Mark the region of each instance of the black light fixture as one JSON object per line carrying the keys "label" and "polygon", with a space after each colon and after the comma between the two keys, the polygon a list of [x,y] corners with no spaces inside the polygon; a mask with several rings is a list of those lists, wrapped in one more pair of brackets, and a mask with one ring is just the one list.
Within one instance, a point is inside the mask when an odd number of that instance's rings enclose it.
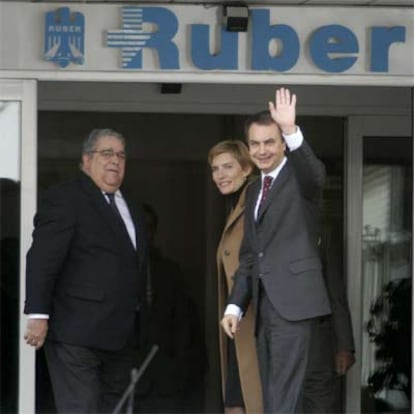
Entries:
{"label": "black light fixture", "polygon": [[182,84],[180,83],[162,83],[161,86],[161,94],[180,94],[182,89]]}
{"label": "black light fixture", "polygon": [[224,25],[227,31],[234,32],[246,32],[248,27],[248,16],[249,12],[247,6],[243,4],[233,4],[229,5],[223,4],[223,15]]}

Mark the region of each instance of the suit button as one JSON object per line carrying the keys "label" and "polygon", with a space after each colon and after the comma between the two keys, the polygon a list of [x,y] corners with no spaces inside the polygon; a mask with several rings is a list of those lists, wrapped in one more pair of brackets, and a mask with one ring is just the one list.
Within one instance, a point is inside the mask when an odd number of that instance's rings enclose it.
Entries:
{"label": "suit button", "polygon": [[225,251],[224,249],[224,255],[226,256],[230,256],[230,251],[226,249]]}
{"label": "suit button", "polygon": [[264,254],[263,252],[259,252],[258,255],[259,258],[261,258],[265,255]]}

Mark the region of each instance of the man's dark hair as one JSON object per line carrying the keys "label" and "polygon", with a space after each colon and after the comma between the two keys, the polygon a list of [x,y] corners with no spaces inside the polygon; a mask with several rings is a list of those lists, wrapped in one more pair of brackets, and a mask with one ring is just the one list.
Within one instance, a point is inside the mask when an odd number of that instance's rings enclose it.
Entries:
{"label": "man's dark hair", "polygon": [[96,144],[99,140],[101,138],[106,136],[110,136],[115,137],[121,141],[125,148],[126,144],[125,139],[122,134],[118,132],[107,128],[102,129],[93,129],[83,143],[82,154],[90,153],[95,150]]}
{"label": "man's dark hair", "polygon": [[264,110],[251,115],[246,118],[244,125],[244,132],[246,141],[248,140],[248,136],[249,130],[253,123],[254,124],[263,125],[267,126],[268,125],[275,124],[280,129],[271,116],[270,112],[268,110]]}

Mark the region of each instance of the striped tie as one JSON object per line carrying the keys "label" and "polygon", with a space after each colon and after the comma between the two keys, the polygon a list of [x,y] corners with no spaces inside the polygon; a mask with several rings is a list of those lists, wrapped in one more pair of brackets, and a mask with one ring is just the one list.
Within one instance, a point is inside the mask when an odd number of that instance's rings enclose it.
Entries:
{"label": "striped tie", "polygon": [[273,178],[270,176],[265,176],[263,180],[263,184],[262,193],[259,205],[258,211],[259,213],[268,195],[268,193],[270,189]]}

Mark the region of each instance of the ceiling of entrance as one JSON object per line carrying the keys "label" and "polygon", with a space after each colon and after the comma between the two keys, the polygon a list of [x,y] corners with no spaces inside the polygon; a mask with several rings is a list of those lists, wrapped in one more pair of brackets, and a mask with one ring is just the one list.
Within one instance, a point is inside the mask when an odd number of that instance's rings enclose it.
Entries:
{"label": "ceiling of entrance", "polygon": [[[225,1],[221,0],[209,0],[205,1],[201,0],[170,0],[166,1],[154,0],[79,0],[66,0],[65,2],[61,2],[54,0],[32,0],[32,2],[41,3],[53,2],[54,3],[126,3],[131,4],[135,3],[140,4],[150,3],[165,4],[228,4],[241,3],[254,6],[255,5],[268,5],[295,6],[299,5],[310,6],[346,6],[353,7],[357,6],[370,7],[405,7],[414,8],[414,0],[253,0],[241,1],[229,0]],[[17,0],[8,0],[12,2]],[[23,2],[28,0],[19,0]]]}

